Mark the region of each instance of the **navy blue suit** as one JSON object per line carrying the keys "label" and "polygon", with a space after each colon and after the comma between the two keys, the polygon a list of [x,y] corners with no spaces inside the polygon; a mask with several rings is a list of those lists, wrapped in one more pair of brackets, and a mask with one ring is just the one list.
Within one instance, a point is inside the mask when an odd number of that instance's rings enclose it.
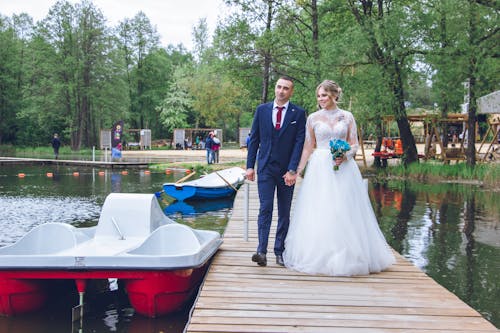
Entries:
{"label": "navy blue suit", "polygon": [[280,129],[276,130],[273,125],[272,116],[274,103],[270,102],[257,107],[252,126],[247,158],[247,168],[253,168],[257,162],[257,180],[260,204],[258,220],[258,226],[259,244],[256,252],[267,253],[268,240],[272,217],[275,190],[277,192],[278,214],[278,220],[274,250],[275,255],[281,255],[284,250],[284,242],[289,226],[291,205],[294,187],[285,185],[283,177],[288,170],[296,170],[301,156],[305,135],[306,113],[304,109],[289,103]]}

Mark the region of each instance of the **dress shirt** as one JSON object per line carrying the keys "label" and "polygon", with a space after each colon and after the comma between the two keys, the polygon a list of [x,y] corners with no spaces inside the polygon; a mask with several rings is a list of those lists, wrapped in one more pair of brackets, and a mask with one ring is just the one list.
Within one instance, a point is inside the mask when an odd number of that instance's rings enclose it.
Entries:
{"label": "dress shirt", "polygon": [[[276,127],[277,115],[278,111],[277,106],[279,106],[275,103],[274,103],[272,116],[273,126],[274,127]],[[281,123],[280,128],[283,127],[283,121],[284,123],[285,116],[288,106],[289,102],[288,102],[282,106],[285,108],[282,110]]]}

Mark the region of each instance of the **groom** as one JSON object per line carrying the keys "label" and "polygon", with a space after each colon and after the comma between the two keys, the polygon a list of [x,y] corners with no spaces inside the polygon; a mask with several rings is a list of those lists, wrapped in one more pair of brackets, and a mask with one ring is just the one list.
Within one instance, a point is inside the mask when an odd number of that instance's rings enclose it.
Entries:
{"label": "groom", "polygon": [[261,266],[267,266],[267,261],[266,257],[273,210],[274,195],[277,191],[278,215],[278,221],[274,249],[277,264],[284,266],[282,255],[284,248],[284,243],[289,226],[291,205],[295,183],[297,176],[296,170],[301,156],[305,135],[306,111],[300,107],[288,102],[293,93],[294,84],[290,77],[283,76],[278,79],[275,88],[275,97],[274,102],[266,103],[258,106],[254,116],[248,148],[246,178],[251,181],[255,181],[255,174],[254,167],[257,159],[257,181],[260,205],[258,219],[258,244],[257,251],[252,257],[252,261]]}

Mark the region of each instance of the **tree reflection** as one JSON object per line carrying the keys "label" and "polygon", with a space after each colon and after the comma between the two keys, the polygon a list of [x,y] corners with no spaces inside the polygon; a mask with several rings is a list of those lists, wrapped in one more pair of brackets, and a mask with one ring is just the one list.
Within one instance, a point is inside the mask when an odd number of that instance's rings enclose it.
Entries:
{"label": "tree reflection", "polygon": [[371,195],[374,208],[382,230],[388,242],[393,248],[435,280],[478,311],[495,325],[500,325],[500,286],[498,282],[500,267],[498,259],[500,255],[500,215],[497,194],[481,190],[476,186],[456,184],[434,184],[393,181],[374,183]]}
{"label": "tree reflection", "polygon": [[401,208],[396,216],[396,223],[391,230],[394,239],[399,246],[399,248],[394,248],[401,253],[404,239],[407,237],[408,229],[408,223],[412,217],[412,212],[414,208],[416,201],[416,194],[405,186],[402,192],[401,204]]}
{"label": "tree reflection", "polygon": [[[411,190],[403,182],[400,189],[393,188],[388,183],[373,183],[372,197],[374,202],[373,206],[381,227],[385,232],[387,241],[394,249],[400,253],[404,252],[404,241],[407,237],[408,229],[408,223],[412,217],[412,212],[416,202],[416,196],[415,192]],[[389,221],[383,221],[389,215],[386,211],[395,212],[395,217]],[[389,232],[391,237],[386,236]]]}
{"label": "tree reflection", "polygon": [[466,290],[467,298],[470,299],[472,298],[474,291],[474,271],[476,266],[475,261],[474,254],[475,242],[474,235],[476,212],[475,197],[473,193],[470,197],[466,198],[465,206],[464,219],[464,223],[463,232],[465,235],[467,241],[465,249],[466,255],[466,265],[465,269],[466,283]]}

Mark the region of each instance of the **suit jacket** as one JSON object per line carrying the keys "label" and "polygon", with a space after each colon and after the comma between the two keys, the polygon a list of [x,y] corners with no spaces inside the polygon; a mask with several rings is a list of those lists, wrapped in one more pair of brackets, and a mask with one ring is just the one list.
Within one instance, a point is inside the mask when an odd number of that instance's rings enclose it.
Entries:
{"label": "suit jacket", "polygon": [[279,149],[272,150],[273,136],[276,130],[273,125],[272,118],[272,114],[274,103],[270,102],[258,106],[255,112],[248,149],[246,168],[254,168],[257,160],[257,172],[263,171],[271,159],[271,154],[274,154],[273,158],[280,162],[280,170],[296,170],[300,159],[305,137],[306,113],[304,109],[291,103],[288,104],[287,110],[279,131],[278,143]]}

